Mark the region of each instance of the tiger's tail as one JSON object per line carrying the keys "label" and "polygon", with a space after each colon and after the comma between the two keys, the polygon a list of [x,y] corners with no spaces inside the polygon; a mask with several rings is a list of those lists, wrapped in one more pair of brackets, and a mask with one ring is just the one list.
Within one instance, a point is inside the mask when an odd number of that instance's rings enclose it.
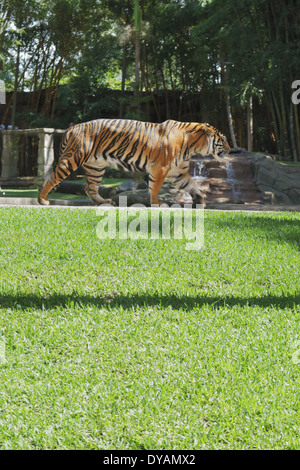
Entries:
{"label": "tiger's tail", "polygon": [[44,205],[49,205],[49,200],[47,200],[47,196],[51,190],[78,168],[79,164],[75,161],[74,154],[69,147],[70,130],[67,130],[63,136],[61,140],[60,147],[60,157],[57,165],[55,169],[50,177],[43,185],[40,191],[38,199],[39,204]]}

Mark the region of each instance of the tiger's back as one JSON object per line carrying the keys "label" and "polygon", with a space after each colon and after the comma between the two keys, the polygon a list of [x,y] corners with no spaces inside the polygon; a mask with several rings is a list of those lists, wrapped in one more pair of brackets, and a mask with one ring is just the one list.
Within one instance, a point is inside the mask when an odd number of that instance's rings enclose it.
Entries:
{"label": "tiger's back", "polygon": [[160,124],[130,120],[124,120],[118,119],[114,120],[101,119],[73,126],[66,132],[65,137],[62,141],[60,151],[62,155],[65,151],[69,154],[76,153],[75,161],[78,166],[88,162],[104,159],[108,165],[117,165],[135,171],[147,171],[148,165],[157,158],[167,158],[167,154],[166,150],[171,148],[168,137],[167,129],[169,126],[169,133],[174,127],[175,121],[167,121]]}

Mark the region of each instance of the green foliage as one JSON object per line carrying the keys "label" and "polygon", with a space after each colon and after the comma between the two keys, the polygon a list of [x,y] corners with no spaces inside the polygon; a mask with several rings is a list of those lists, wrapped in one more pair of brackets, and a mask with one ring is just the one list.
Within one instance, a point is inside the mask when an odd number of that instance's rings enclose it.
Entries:
{"label": "green foliage", "polygon": [[242,0],[238,4],[232,0],[214,0],[206,5],[203,9],[203,17],[199,25],[194,28],[194,39],[210,48],[210,53],[212,47],[216,54],[212,57],[211,68],[217,63],[221,68],[223,60],[227,66],[230,91],[237,103],[245,104],[249,99],[250,95],[266,99],[272,117],[274,130],[279,147],[279,151],[286,159],[299,158],[300,148],[291,148],[293,141],[299,140],[299,125],[296,129],[297,120],[290,111],[291,95],[291,83],[298,74],[300,61],[300,52],[297,46],[300,38],[299,21],[299,9],[295,1],[285,0],[274,2],[267,0]]}
{"label": "green foliage", "polygon": [[[0,19],[0,58],[5,59],[0,66],[0,78],[5,79],[7,91],[13,89],[16,80],[18,89],[33,91],[28,107],[35,117],[30,122],[43,122],[43,116],[51,120],[60,119],[62,110],[71,117],[70,121],[85,119],[99,112],[111,111],[111,105],[98,90],[104,87],[143,92],[152,97],[158,120],[166,118],[210,120],[224,128],[225,90],[230,95],[234,118],[240,134],[244,134],[245,108],[252,95],[260,106],[254,117],[256,141],[260,142],[264,131],[268,142],[270,134],[275,134],[279,153],[286,159],[300,159],[300,123],[299,109],[291,109],[291,83],[298,78],[300,55],[299,7],[294,0],[240,0],[213,0],[205,2],[184,0],[170,0],[162,2],[157,0],[85,0],[11,0],[0,0],[2,11]],[[73,103],[78,103],[78,109],[72,113],[69,108],[59,108],[65,100],[58,92],[59,85],[69,85]],[[139,109],[132,101],[126,111],[119,102],[119,113],[123,116],[144,118]],[[197,115],[187,102],[195,93],[201,93],[202,112]],[[185,113],[178,105],[175,116],[170,91],[180,93],[186,104]],[[165,109],[155,102],[155,95],[165,94]],[[261,110],[264,110],[264,118],[268,123],[268,127],[259,126]],[[17,49],[21,58],[18,71],[16,65]]]}

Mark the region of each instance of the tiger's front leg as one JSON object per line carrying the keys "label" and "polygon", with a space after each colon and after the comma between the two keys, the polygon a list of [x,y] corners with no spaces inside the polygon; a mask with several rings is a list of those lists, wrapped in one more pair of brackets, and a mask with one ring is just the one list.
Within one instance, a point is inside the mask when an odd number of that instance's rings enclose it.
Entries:
{"label": "tiger's front leg", "polygon": [[150,172],[149,173],[149,184],[150,200],[150,204],[153,205],[160,205],[164,203],[160,201],[158,201],[158,194],[161,188],[163,183],[165,180],[169,170],[169,168],[162,167],[156,166],[158,167],[152,167]]}
{"label": "tiger's front leg", "polygon": [[85,191],[87,195],[96,205],[100,205],[105,204],[115,205],[111,199],[105,199],[100,196],[98,190],[100,184],[106,169],[106,163],[102,164],[101,166],[93,164],[88,163],[82,165],[86,175],[87,182],[85,186]]}

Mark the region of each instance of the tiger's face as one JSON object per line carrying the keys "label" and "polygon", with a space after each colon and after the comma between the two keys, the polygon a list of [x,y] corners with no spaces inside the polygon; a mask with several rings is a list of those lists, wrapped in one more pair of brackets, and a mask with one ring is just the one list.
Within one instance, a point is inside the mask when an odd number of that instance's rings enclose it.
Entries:
{"label": "tiger's face", "polygon": [[207,123],[206,125],[206,133],[209,139],[208,146],[208,154],[211,154],[217,161],[222,162],[222,160],[231,150],[229,145],[225,136],[215,128]]}

